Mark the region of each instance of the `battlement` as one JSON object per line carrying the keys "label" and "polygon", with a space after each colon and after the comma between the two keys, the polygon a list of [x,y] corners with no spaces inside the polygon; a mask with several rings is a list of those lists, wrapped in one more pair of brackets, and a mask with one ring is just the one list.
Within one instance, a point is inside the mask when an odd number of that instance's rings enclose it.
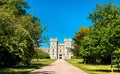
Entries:
{"label": "battlement", "polygon": [[70,38],[64,38],[64,42],[71,42],[73,40]]}
{"label": "battlement", "polygon": [[57,38],[50,38],[50,41],[56,41],[57,43]]}

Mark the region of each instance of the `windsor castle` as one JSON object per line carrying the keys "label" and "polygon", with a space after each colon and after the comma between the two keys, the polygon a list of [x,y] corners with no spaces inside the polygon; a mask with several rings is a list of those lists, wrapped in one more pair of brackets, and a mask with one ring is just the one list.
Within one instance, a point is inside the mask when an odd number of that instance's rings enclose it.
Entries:
{"label": "windsor castle", "polygon": [[73,48],[72,43],[72,39],[70,38],[66,39],[65,37],[64,42],[65,43],[60,44],[60,42],[59,44],[57,38],[52,39],[54,38],[50,38],[50,48],[42,48],[42,50],[48,53],[51,59],[71,59],[71,58],[73,55],[72,50]]}

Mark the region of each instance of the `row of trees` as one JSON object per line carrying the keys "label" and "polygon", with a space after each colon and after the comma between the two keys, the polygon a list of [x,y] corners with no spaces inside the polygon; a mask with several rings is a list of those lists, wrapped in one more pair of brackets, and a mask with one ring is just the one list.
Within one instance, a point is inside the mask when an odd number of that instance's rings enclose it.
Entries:
{"label": "row of trees", "polygon": [[[120,60],[120,6],[116,5],[118,4],[112,3],[107,3],[109,4],[101,5],[97,4],[96,7],[95,11],[92,14],[91,12],[88,18],[92,20],[93,24],[94,25],[88,28],[83,28],[86,30],[83,32],[81,31],[82,27],[80,30],[76,35],[74,39],[75,40],[74,45],[76,47],[75,45],[79,46],[73,50],[75,51],[77,48],[77,52],[78,50],[79,52],[78,54],[84,59],[84,63],[88,63],[97,64],[95,63],[110,64],[111,62],[111,71],[113,71],[113,62],[117,63],[117,64],[119,68]],[[78,40],[79,42],[79,43],[77,42]],[[116,61],[113,61],[114,60]]]}
{"label": "row of trees", "polygon": [[44,29],[41,25],[39,19],[35,17],[28,13],[26,13],[26,9],[30,8],[29,7],[27,3],[23,0],[0,0],[0,67],[7,67],[13,65],[20,64],[18,63],[29,64],[30,62],[30,61],[35,53],[36,53],[35,49],[36,48],[34,47],[38,45],[39,39],[40,41],[42,37],[42,33]]}
{"label": "row of trees", "polygon": [[45,58],[49,59],[50,57],[48,53],[43,51],[42,49],[35,49],[36,53],[33,58],[36,59],[45,59]]}

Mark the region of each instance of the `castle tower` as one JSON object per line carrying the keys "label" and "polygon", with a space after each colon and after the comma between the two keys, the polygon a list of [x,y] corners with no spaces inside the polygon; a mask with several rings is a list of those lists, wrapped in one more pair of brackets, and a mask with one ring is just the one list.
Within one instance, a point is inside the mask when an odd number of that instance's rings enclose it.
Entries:
{"label": "castle tower", "polygon": [[71,59],[71,58],[73,55],[71,51],[72,47],[73,49],[72,44],[72,39],[70,38],[66,39],[65,37],[64,39],[64,43],[59,43],[58,45],[58,41],[57,38],[50,38],[50,44],[49,55],[51,59]]}
{"label": "castle tower", "polygon": [[65,53],[64,58],[69,59],[67,58],[71,58],[71,55],[69,51],[72,47],[72,39],[70,38],[66,39],[65,37],[64,42],[64,47],[65,45],[64,53],[64,55]]}
{"label": "castle tower", "polygon": [[50,38],[50,54],[49,52],[51,59],[57,59],[58,58],[58,54],[57,56],[58,53],[58,49],[57,51],[58,47],[58,43],[57,38],[54,39]]}

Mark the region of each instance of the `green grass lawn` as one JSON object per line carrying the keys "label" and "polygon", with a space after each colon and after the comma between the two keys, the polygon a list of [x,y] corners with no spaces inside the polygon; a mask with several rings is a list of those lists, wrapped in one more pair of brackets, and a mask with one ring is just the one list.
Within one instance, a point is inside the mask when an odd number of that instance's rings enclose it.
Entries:
{"label": "green grass lawn", "polygon": [[85,71],[90,74],[116,74],[120,74],[120,72],[118,72],[117,68],[114,68],[114,71],[116,71],[112,73],[110,70],[110,65],[98,65],[84,64],[82,63],[82,59],[69,59],[65,60],[77,67]]}
{"label": "green grass lawn", "polygon": [[18,66],[10,68],[8,68],[0,69],[0,74],[27,74],[29,72],[38,68],[40,68],[49,64],[53,62],[54,61],[56,60],[50,59],[41,59],[37,60],[35,59],[31,61],[31,65],[27,66]]}

